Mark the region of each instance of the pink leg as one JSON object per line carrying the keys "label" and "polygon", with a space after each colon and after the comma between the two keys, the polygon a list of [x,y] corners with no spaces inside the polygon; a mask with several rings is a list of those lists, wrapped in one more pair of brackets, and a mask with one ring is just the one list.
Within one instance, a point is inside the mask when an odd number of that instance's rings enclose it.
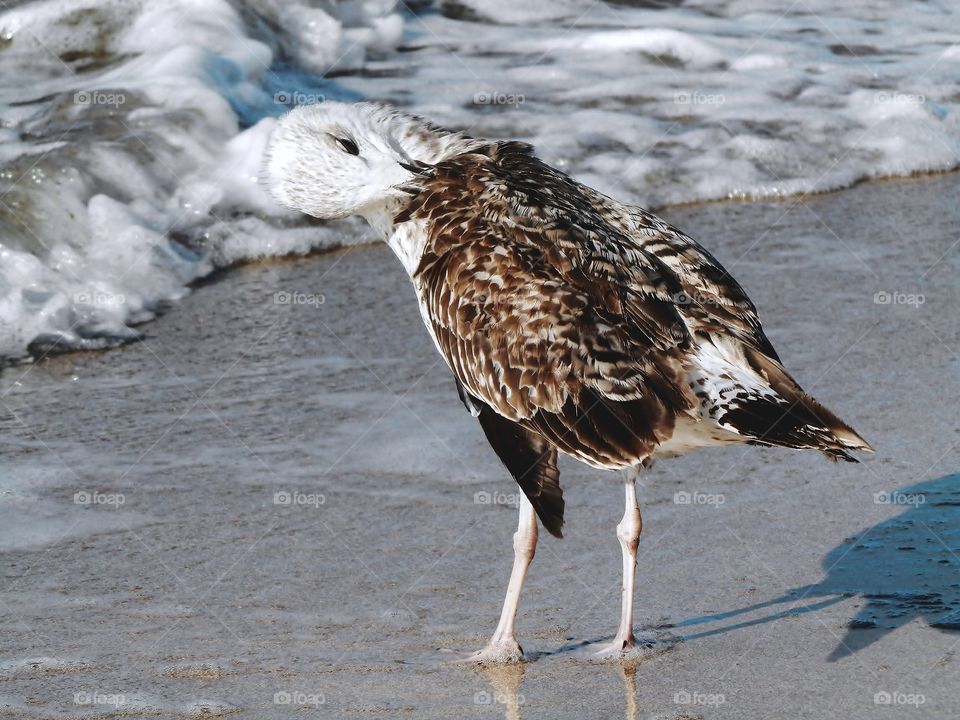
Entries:
{"label": "pink leg", "polygon": [[503,607],[498,625],[492,637],[484,649],[464,659],[467,663],[501,663],[522,661],[523,652],[515,637],[515,619],[522,589],[528,567],[534,556],[538,537],[537,519],[533,508],[526,496],[521,493],[518,529],[513,537],[514,562]]}
{"label": "pink leg", "polygon": [[638,543],[642,528],[642,520],[637,500],[635,484],[636,472],[629,470],[625,482],[625,507],[623,516],[617,527],[617,537],[621,545],[623,578],[622,583],[622,601],[619,627],[615,638],[610,642],[604,644],[591,654],[598,658],[612,658],[626,655],[636,647],[636,639],[633,630],[633,612],[637,554]]}

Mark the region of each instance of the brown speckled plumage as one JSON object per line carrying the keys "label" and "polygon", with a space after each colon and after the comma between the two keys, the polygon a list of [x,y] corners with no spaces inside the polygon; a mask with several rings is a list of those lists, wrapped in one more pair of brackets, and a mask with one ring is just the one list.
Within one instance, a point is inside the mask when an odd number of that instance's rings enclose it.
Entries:
{"label": "brown speckled plumage", "polygon": [[554,447],[594,466],[611,469],[634,466],[657,454],[678,454],[694,447],[737,441],[818,449],[835,458],[852,459],[847,450],[869,447],[856,433],[800,389],[781,365],[746,294],[711,255],[686,235],[645,211],[620,204],[576,182],[534,157],[530,146],[510,141],[486,144],[427,167],[406,188],[411,200],[395,217],[396,226],[425,236],[422,255],[412,274],[426,324],[456,378],[466,403],[479,417],[491,443],[533,503],[546,527],[557,535],[563,520]]}

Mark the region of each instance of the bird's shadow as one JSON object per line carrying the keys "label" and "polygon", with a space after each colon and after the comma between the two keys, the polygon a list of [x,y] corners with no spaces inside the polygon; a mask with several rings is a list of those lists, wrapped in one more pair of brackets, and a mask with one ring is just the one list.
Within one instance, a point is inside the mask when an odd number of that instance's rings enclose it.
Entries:
{"label": "bird's shadow", "polygon": [[673,627],[680,630],[790,603],[792,607],[761,617],[682,636],[687,641],[816,611],[851,597],[859,597],[865,602],[847,625],[845,635],[826,659],[835,661],[853,654],[883,639],[887,634],[917,618],[922,618],[929,627],[948,632],[960,631],[960,474],[953,474],[874,496],[874,501],[902,507],[902,511],[894,517],[872,526],[844,541],[826,555],[821,563],[826,576],[816,584],[793,589],[772,600],[725,612],[702,616],[675,623]]}

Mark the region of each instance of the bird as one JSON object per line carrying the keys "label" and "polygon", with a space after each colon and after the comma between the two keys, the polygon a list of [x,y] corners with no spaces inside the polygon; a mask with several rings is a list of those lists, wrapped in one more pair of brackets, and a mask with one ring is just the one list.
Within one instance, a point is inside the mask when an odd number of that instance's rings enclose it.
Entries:
{"label": "bird", "polygon": [[527,142],[470,137],[380,102],[329,102],[295,108],[277,121],[266,146],[262,178],[273,198],[284,207],[324,220],[360,215],[392,249],[413,283],[423,323],[454,378],[460,400],[479,423],[492,448],[521,489],[518,526],[513,538],[514,560],[500,619],[488,644],[465,660],[480,663],[511,663],[526,659],[514,630],[520,595],[538,540],[538,524],[554,537],[563,537],[565,505],[557,462],[560,452],[596,469],[621,472],[625,512],[615,529],[623,559],[620,620],[616,635],[593,652],[597,658],[625,658],[642,647],[633,626],[636,559],[642,523],[636,489],[637,474],[657,458],[679,456],[697,449],[738,443],[820,451],[832,460],[858,461],[853,452],[874,450],[864,438],[806,392],[788,372],[762,329],[756,308],[741,286],[701,244],[645,209],[616,201],[543,162]]}

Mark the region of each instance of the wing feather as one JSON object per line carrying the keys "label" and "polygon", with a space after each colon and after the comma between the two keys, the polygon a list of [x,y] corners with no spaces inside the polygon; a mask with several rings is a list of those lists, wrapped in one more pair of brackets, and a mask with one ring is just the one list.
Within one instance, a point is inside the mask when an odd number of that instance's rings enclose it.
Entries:
{"label": "wing feather", "polygon": [[814,447],[833,455],[869,447],[857,434],[802,391],[787,373],[762,329],[756,309],[741,287],[704,248],[675,228],[640,208],[625,206],[578,183],[534,157],[528,145],[507,142],[482,146],[431,167],[418,179],[409,204],[396,222],[417,221],[427,235],[421,259],[413,274],[424,319],[452,371],[469,394],[501,416],[550,441],[561,450],[597,467],[615,468],[638,464],[672,436],[679,418],[709,425],[708,443],[741,440],[797,447]]}
{"label": "wing feather", "polygon": [[570,179],[538,162],[523,145],[504,143],[435,166],[401,220],[423,220],[428,233],[423,256],[414,274],[426,321],[443,356],[466,391],[501,415],[534,431],[570,454],[601,467],[620,467],[640,461],[671,431],[677,413],[691,413],[697,404],[684,378],[682,363],[691,337],[672,297],[681,290],[673,277],[652,255],[626,241],[625,233],[607,224]]}

